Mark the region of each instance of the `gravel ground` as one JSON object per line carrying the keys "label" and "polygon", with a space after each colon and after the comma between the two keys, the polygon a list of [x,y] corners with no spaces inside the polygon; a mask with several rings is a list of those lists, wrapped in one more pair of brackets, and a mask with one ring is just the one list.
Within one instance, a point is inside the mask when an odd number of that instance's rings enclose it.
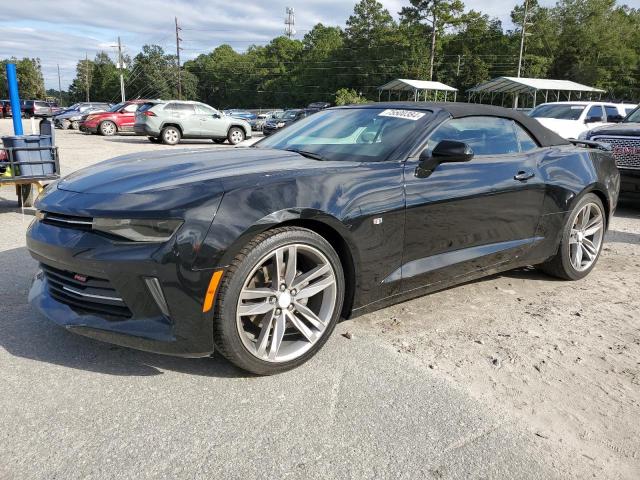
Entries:
{"label": "gravel ground", "polygon": [[[0,479],[179,478],[365,478],[634,479],[640,477],[640,329],[639,324],[640,210],[622,208],[613,220],[600,264],[585,281],[562,283],[531,270],[519,270],[437,293],[340,324],[325,348],[309,363],[294,371],[266,379],[247,376],[218,357],[194,360],[171,358],[111,346],[71,334],[51,324],[27,306],[26,297],[36,265],[25,250],[24,234],[34,210],[19,211],[12,188],[0,187],[0,372]],[[150,144],[146,139],[128,136],[109,138],[58,131],[63,173],[127,152],[179,148]],[[230,148],[199,140],[183,146],[191,148]],[[0,119],[0,135],[10,134],[10,121]]]}

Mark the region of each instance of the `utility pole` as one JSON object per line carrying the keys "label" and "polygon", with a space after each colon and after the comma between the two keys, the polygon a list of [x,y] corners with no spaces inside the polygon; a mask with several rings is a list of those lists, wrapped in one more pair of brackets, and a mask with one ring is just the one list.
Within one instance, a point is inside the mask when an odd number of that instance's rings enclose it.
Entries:
{"label": "utility pole", "polygon": [[118,35],[118,68],[120,72],[120,81],[121,97],[121,101],[125,103],[125,92],[123,74],[123,70],[125,66],[123,62],[122,51],[121,41]]}
{"label": "utility pole", "polygon": [[59,105],[62,106],[62,99],[61,80],[59,64],[57,64],[58,83],[59,85]]}
{"label": "utility pole", "polygon": [[436,40],[437,32],[437,0],[433,0],[432,7],[432,25],[431,42],[430,59],[429,76],[429,80],[433,80],[433,76],[435,59]]}
{"label": "utility pole", "polygon": [[[524,52],[526,32],[528,12],[528,7],[529,1],[525,0],[524,9],[524,16],[521,31],[521,37],[519,57],[518,64],[517,77],[520,78],[522,71],[522,64]],[[519,95],[515,93],[514,102],[514,108],[518,108]]]}
{"label": "utility pole", "polygon": [[177,17],[175,17],[176,44],[177,60],[177,64],[178,74],[177,78],[178,84],[178,99],[181,100],[181,71],[180,52],[182,49],[180,46],[181,39],[179,35],[180,27],[179,28]]}
{"label": "utility pole", "polygon": [[90,101],[89,89],[90,91],[89,76],[89,75],[88,52],[85,55],[85,73],[86,93],[86,102]]}
{"label": "utility pole", "polygon": [[[456,79],[456,83],[460,84],[458,80],[460,75],[461,69],[461,63],[462,55],[458,54],[457,62]],[[454,94],[454,102],[458,101],[457,100],[457,91],[455,91]]]}
{"label": "utility pole", "polygon": [[295,28],[295,13],[294,8],[290,7],[286,7],[285,28],[285,34],[290,40],[296,33]]}

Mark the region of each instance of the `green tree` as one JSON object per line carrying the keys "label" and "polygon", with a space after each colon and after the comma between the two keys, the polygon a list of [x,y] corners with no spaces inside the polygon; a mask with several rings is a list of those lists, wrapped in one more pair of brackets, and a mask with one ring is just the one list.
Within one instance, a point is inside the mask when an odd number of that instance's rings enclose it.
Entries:
{"label": "green tree", "polygon": [[367,100],[356,91],[352,89],[342,88],[337,91],[335,95],[335,104],[338,106],[346,105],[367,103]]}

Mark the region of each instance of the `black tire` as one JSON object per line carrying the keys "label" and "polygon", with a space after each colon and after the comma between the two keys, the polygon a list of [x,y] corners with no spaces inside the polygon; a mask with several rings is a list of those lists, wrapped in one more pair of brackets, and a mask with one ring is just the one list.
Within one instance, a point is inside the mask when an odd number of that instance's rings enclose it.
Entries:
{"label": "black tire", "polygon": [[152,143],[156,143],[157,144],[161,142],[162,141],[158,138],[150,136],[147,136],[148,140]]}
{"label": "black tire", "polygon": [[593,203],[599,206],[606,223],[606,215],[604,207],[599,197],[593,193],[589,193],[580,198],[569,215],[563,228],[561,240],[556,255],[545,263],[537,266],[539,269],[552,276],[571,281],[579,280],[587,276],[594,268],[599,258],[604,242],[601,243],[595,259],[592,264],[588,269],[580,271],[575,269],[571,262],[570,255],[570,240],[571,230],[576,217],[583,207],[589,203]]}
{"label": "black tire", "polygon": [[[217,294],[214,310],[214,340],[217,350],[232,363],[241,368],[258,375],[272,375],[292,369],[306,362],[318,352],[330,336],[340,316],[344,300],[345,287],[343,269],[339,258],[332,246],[321,236],[310,230],[297,227],[281,227],[262,233],[250,241],[237,255],[225,272]],[[262,360],[250,353],[242,342],[236,323],[236,308],[243,285],[251,271],[263,257],[277,248],[294,243],[309,245],[320,251],[326,257],[333,268],[336,280],[336,300],[333,313],[323,334],[312,347],[298,358],[285,362],[274,363]]]}
{"label": "black tire", "polygon": [[37,194],[37,189],[33,188],[33,184],[24,184],[22,185],[17,185],[16,187],[18,198],[18,207],[33,207]]}
{"label": "black tire", "polygon": [[163,144],[170,145],[175,145],[179,143],[181,138],[181,134],[179,129],[174,126],[167,126],[162,129],[160,137]]}
{"label": "black tire", "polygon": [[225,139],[216,138],[212,140],[214,141],[213,142],[217,144],[222,144],[227,140]]}
{"label": "black tire", "polygon": [[116,134],[117,132],[117,127],[115,123],[111,121],[107,120],[102,122],[101,122],[98,129],[99,133],[103,136],[112,136]]}
{"label": "black tire", "polygon": [[227,139],[231,145],[236,145],[240,143],[245,140],[246,136],[245,132],[242,128],[238,127],[231,127],[228,132]]}

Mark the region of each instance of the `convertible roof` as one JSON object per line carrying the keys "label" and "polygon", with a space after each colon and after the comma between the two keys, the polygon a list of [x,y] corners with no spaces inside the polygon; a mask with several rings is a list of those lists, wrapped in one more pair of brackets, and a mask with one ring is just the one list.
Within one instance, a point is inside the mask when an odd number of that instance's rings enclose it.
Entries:
{"label": "convertible roof", "polygon": [[519,123],[532,135],[536,138],[541,147],[545,147],[570,144],[570,142],[543,126],[536,120],[513,109],[504,108],[490,105],[456,102],[388,102],[372,103],[364,105],[356,105],[351,108],[363,107],[372,108],[406,109],[411,110],[427,110],[435,112],[443,111],[448,113],[454,118],[461,118],[473,116],[489,116],[506,118],[511,119]]}

